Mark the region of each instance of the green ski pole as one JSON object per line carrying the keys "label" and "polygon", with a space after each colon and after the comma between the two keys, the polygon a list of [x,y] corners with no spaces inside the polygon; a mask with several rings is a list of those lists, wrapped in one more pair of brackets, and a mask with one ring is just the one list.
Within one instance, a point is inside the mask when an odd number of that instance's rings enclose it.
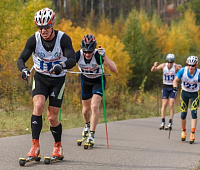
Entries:
{"label": "green ski pole", "polygon": [[59,110],[59,121],[61,121],[61,107]]}
{"label": "green ski pole", "polygon": [[[105,99],[104,86],[103,71],[102,57],[100,54],[100,59],[101,71],[101,75],[102,85],[102,89],[103,103],[104,114],[105,124],[106,136],[107,144],[107,148],[109,148],[108,138],[107,125],[106,110]],[[98,47],[101,48],[101,46]]]}

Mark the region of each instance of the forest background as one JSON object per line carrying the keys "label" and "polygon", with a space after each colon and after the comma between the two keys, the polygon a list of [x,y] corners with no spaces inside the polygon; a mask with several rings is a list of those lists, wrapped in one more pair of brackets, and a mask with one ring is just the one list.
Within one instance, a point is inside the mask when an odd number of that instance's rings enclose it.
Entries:
{"label": "forest background", "polygon": [[[80,50],[80,43],[83,36],[90,33],[96,36],[97,41],[97,45],[104,47],[108,56],[116,63],[118,70],[116,74],[111,73],[106,68],[105,72],[112,74],[107,79],[107,84],[105,93],[107,120],[111,121],[138,118],[160,116],[162,80],[162,71],[154,73],[150,72],[151,67],[156,60],[159,63],[166,62],[165,58],[168,53],[174,53],[176,57],[175,62],[185,66],[186,58],[191,55],[200,56],[200,2],[197,0],[160,0],[154,1],[148,0],[124,0],[120,1],[108,0],[38,0],[2,0],[0,4],[0,25],[1,29],[0,36],[0,112],[1,116],[0,123],[0,137],[14,135],[30,133],[30,119],[32,111],[31,85],[34,71],[31,74],[31,80],[28,82],[21,80],[21,74],[16,65],[17,60],[25,45],[27,40],[37,29],[33,21],[34,13],[45,7],[52,8],[56,13],[56,21],[55,28],[64,32],[71,37],[75,51]],[[66,74],[66,88],[62,108],[62,119],[63,129],[84,126],[81,113],[81,99],[80,76],[73,74]],[[46,113],[43,116],[43,131],[47,131],[49,127]],[[30,70],[33,64],[31,57],[26,64]],[[175,112],[179,112],[179,100],[177,97]],[[102,105],[101,108],[102,115],[99,123],[104,122]],[[71,71],[78,71],[77,65]]]}

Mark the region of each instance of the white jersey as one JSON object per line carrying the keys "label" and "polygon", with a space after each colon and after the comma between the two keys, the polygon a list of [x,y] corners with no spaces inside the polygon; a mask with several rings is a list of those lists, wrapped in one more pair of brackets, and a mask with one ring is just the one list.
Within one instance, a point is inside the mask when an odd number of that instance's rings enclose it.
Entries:
{"label": "white jersey", "polygon": [[168,85],[173,85],[173,81],[175,77],[176,72],[175,69],[175,65],[176,65],[174,62],[171,69],[168,69],[168,63],[165,63],[165,65],[163,69],[163,84]]}
{"label": "white jersey", "polygon": [[[94,50],[93,55],[91,59],[90,63],[86,63],[84,59],[83,51],[81,48],[80,53],[80,58],[78,62],[78,66],[80,71],[82,72],[89,73],[101,73],[101,67],[97,62],[95,58],[95,53],[99,51],[96,49]],[[96,78],[102,76],[98,74],[99,75],[92,74],[94,75],[90,75],[86,74],[88,75],[84,74],[86,75],[82,74],[85,76],[89,78]],[[103,71],[104,73],[104,69],[103,67]]]}
{"label": "white jersey", "polygon": [[[58,32],[55,45],[53,51],[51,52],[46,51],[42,44],[41,37],[40,38],[40,33],[37,31],[35,34],[36,40],[36,44],[35,53],[32,54],[33,57],[34,67],[37,72],[47,75],[50,75],[49,71],[52,67],[52,66],[61,62],[65,62],[67,59],[67,57],[64,57],[63,54],[60,44],[60,42],[61,38],[64,33],[60,31],[58,31]],[[67,73],[63,72],[62,73],[58,75],[53,74],[50,76],[55,77],[61,77],[65,75]]]}
{"label": "white jersey", "polygon": [[191,78],[188,77],[188,72],[187,74],[188,70],[188,66],[185,66],[183,75],[181,79],[182,80],[182,84],[181,85],[183,90],[189,92],[195,92],[199,91],[199,87],[198,78],[200,71],[198,68],[194,76]]}

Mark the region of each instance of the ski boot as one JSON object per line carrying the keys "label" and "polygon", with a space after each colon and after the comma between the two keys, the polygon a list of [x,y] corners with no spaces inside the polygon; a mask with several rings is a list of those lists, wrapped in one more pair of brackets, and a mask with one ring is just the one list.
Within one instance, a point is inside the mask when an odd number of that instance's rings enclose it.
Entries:
{"label": "ski boot", "polygon": [[54,145],[54,149],[52,155],[52,157],[44,157],[44,163],[47,164],[51,164],[49,163],[54,162],[58,161],[63,160],[64,156],[63,149],[61,143],[62,142],[55,142]]}
{"label": "ski boot", "polygon": [[172,130],[172,124],[170,122],[165,128],[165,130]]}
{"label": "ski boot", "polygon": [[165,122],[162,122],[159,127],[159,130],[163,130],[165,126]]}
{"label": "ski boot", "polygon": [[181,140],[184,141],[186,140],[186,133],[187,135],[186,130],[182,130],[181,135]]}
{"label": "ski boot", "polygon": [[19,162],[20,166],[24,166],[27,162],[37,161],[39,162],[41,158],[40,155],[40,151],[39,140],[37,139],[33,139],[32,142],[32,147],[27,155],[27,158],[19,158]]}
{"label": "ski boot", "polygon": [[80,146],[81,146],[82,142],[86,140],[88,137],[88,135],[90,127],[86,127],[88,126],[86,124],[82,132],[82,139],[81,140],[77,140],[77,145]]}
{"label": "ski boot", "polygon": [[190,144],[193,144],[195,140],[195,134],[191,132],[190,135]]}
{"label": "ski boot", "polygon": [[84,149],[88,149],[89,147],[93,147],[94,143],[94,134],[93,133],[89,133],[89,136],[86,143],[84,145]]}

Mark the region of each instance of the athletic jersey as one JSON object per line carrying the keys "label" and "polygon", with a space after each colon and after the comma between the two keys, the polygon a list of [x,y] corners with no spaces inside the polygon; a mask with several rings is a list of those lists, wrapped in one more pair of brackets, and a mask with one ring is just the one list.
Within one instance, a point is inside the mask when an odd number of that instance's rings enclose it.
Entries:
{"label": "athletic jersey", "polygon": [[[61,62],[65,62],[67,59],[67,58],[63,56],[63,53],[60,45],[60,41],[64,33],[60,31],[58,31],[58,35],[57,36],[55,45],[52,52],[49,51],[49,52],[45,50],[42,44],[41,37],[39,32],[38,30],[35,34],[36,42],[35,54],[34,51],[32,55],[33,57],[34,67],[36,71],[42,74],[49,75],[50,75],[49,70],[53,67],[51,66],[57,64]],[[65,75],[65,72],[62,72],[62,73],[58,75],[53,74],[50,76],[55,77],[61,77]]]}
{"label": "athletic jersey", "polygon": [[[91,59],[91,61],[87,61],[84,56],[83,54],[83,50],[82,49],[78,52],[80,52],[80,56],[76,56],[77,64],[78,62],[78,67],[81,72],[90,73],[101,73],[101,67],[100,63],[97,62],[97,59],[99,59],[99,54],[97,49],[94,50],[93,55]],[[93,79],[101,76],[100,74],[96,75],[90,75],[82,74],[85,76],[88,78],[89,78]],[[103,71],[104,73],[104,69],[103,67]],[[78,53],[77,51],[76,55]]]}
{"label": "athletic jersey", "polygon": [[175,77],[176,72],[175,71],[175,65],[176,65],[174,62],[171,69],[168,69],[168,63],[165,63],[165,65],[163,69],[163,84],[168,85],[173,85],[173,81]]}
{"label": "athletic jersey", "polygon": [[182,80],[182,84],[181,85],[183,90],[189,92],[195,92],[199,91],[200,74],[200,69],[197,69],[197,67],[193,76],[190,75],[189,71],[188,66],[186,66],[182,68],[177,72],[176,76],[180,79]]}

